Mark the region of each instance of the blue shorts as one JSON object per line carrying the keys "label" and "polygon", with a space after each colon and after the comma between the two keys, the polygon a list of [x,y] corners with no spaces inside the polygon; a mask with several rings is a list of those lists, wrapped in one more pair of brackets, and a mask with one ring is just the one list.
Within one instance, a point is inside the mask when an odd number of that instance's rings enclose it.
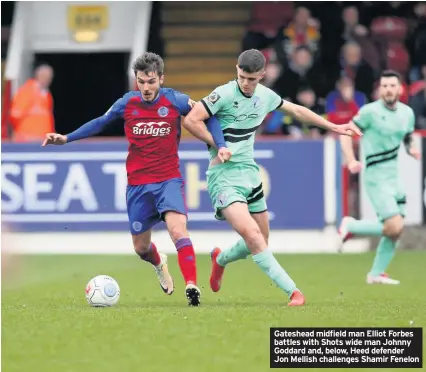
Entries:
{"label": "blue shorts", "polygon": [[133,186],[128,184],[126,194],[127,208],[131,234],[136,235],[140,234],[150,229],[155,225],[164,219],[165,212],[174,211],[182,214],[186,216],[187,212],[184,190],[184,181],[180,178],[175,178],[163,182],[151,184]]}

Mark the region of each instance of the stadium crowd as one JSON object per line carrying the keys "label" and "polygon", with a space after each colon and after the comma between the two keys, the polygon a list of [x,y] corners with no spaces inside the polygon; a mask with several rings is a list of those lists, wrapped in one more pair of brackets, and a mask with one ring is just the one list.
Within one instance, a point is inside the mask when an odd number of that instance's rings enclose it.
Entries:
{"label": "stadium crowd", "polygon": [[[377,98],[377,79],[381,70],[390,68],[399,72],[404,80],[401,100],[412,107],[416,115],[416,129],[426,129],[426,4],[422,2],[303,2],[264,1],[251,3],[251,18],[242,41],[242,49],[256,48],[263,51],[268,61],[264,84],[270,87],[284,98],[303,105],[337,123],[346,123],[365,104]],[[276,110],[267,117],[260,130],[262,135],[285,135],[293,138],[316,137],[325,136],[326,132],[298,122]],[[13,132],[11,139],[15,138],[19,131],[17,120],[26,121],[22,117],[14,118],[13,114],[22,102],[24,87],[10,103]],[[6,51],[8,30],[5,26],[11,24],[14,1],[8,9],[9,19],[2,15],[2,49]],[[36,97],[49,97],[48,85],[39,90],[32,90]],[[51,116],[51,104],[46,104],[46,116]],[[41,126],[33,130],[39,134],[46,129]],[[37,73],[27,84],[37,80]],[[7,134],[3,137],[3,123],[2,119],[2,137],[7,138]],[[33,111],[38,111],[38,105]]]}
{"label": "stadium crowd", "polygon": [[[403,86],[402,102],[407,103],[414,109],[417,120],[416,125],[417,129],[426,129],[426,3],[419,2],[297,2],[297,7],[295,2],[255,2],[252,7],[252,17],[242,44],[243,49],[255,48],[263,51],[268,61],[265,83],[284,98],[308,107],[316,112],[327,116],[331,122],[345,123],[365,104],[377,98],[377,78],[382,69],[393,69],[400,73],[404,81]],[[318,129],[303,125],[278,112],[272,112],[265,121],[261,131],[262,134],[285,134],[296,138],[305,137],[317,137],[323,135]]]}

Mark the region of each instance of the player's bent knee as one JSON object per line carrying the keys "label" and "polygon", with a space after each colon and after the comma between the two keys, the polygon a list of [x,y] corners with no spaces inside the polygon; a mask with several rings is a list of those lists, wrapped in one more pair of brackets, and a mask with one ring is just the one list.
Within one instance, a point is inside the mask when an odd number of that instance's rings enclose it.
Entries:
{"label": "player's bent knee", "polygon": [[404,225],[403,224],[403,220],[401,216],[395,216],[385,221],[384,226],[383,232],[385,236],[389,237],[391,239],[395,240],[399,239],[399,238],[402,233]]}
{"label": "player's bent knee", "polygon": [[255,228],[247,228],[243,229],[242,234],[241,234],[247,245],[251,251],[255,250],[257,251],[261,251],[264,246],[266,246],[264,237],[263,236],[259,228],[257,227],[253,227]]}
{"label": "player's bent knee", "polygon": [[386,236],[395,241],[399,239],[402,233],[403,229],[402,227],[396,226],[397,227],[393,227],[389,230],[388,234],[385,234]]}
{"label": "player's bent knee", "polygon": [[151,240],[151,234],[146,233],[142,233],[142,234],[132,236],[134,249],[135,251],[138,255],[142,255],[148,252],[150,248]]}
{"label": "player's bent knee", "polygon": [[147,243],[141,241],[139,242],[134,242],[134,249],[137,254],[142,255],[148,252],[150,247],[150,243],[147,244]]}

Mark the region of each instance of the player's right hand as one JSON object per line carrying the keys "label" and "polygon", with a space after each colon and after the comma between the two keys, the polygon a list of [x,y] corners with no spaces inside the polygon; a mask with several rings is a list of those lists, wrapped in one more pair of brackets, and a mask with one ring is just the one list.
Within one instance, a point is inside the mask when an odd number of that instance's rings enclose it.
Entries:
{"label": "player's right hand", "polygon": [[351,121],[349,123],[345,124],[338,125],[332,124],[332,130],[337,133],[341,135],[352,136],[356,135],[361,136],[363,135],[361,131],[358,127],[356,127],[358,126]]}
{"label": "player's right hand", "polygon": [[229,161],[232,155],[232,153],[229,149],[225,147],[221,147],[218,151],[218,156],[222,163]]}
{"label": "player's right hand", "polygon": [[348,168],[350,172],[350,173],[355,174],[360,172],[363,166],[361,165],[363,164],[356,160],[354,160],[349,163],[348,164]]}
{"label": "player's right hand", "polygon": [[64,135],[59,134],[55,133],[47,133],[44,140],[42,144],[42,147],[44,147],[51,144],[52,145],[63,145],[67,143],[67,137]]}

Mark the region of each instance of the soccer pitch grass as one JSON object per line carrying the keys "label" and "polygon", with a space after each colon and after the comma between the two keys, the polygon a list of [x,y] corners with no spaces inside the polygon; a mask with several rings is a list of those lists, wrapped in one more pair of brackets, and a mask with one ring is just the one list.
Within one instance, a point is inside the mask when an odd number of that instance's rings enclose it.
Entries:
{"label": "soccer pitch grass", "polygon": [[[250,258],[230,265],[225,272],[222,290],[218,293],[212,293],[209,288],[210,260],[207,255],[198,256],[198,273],[202,294],[202,307],[189,309],[184,296],[184,286],[174,255],[169,255],[169,264],[176,283],[175,293],[168,297],[161,291],[153,269],[135,256],[21,256],[18,267],[20,274],[2,282],[2,370],[6,372],[38,371],[43,372],[117,372],[200,372],[221,371],[261,372],[269,369],[269,330],[270,326],[285,327],[381,326],[408,327],[411,319],[416,327],[423,327],[426,321],[426,251],[399,251],[390,269],[391,275],[403,282],[400,286],[369,286],[365,284],[365,275],[371,264],[374,253],[338,255],[276,255],[308,298],[305,308],[287,308],[287,298],[255,265]],[[120,302],[116,307],[96,309],[89,307],[84,296],[85,284],[97,274],[106,274],[116,278],[121,288]]]}

